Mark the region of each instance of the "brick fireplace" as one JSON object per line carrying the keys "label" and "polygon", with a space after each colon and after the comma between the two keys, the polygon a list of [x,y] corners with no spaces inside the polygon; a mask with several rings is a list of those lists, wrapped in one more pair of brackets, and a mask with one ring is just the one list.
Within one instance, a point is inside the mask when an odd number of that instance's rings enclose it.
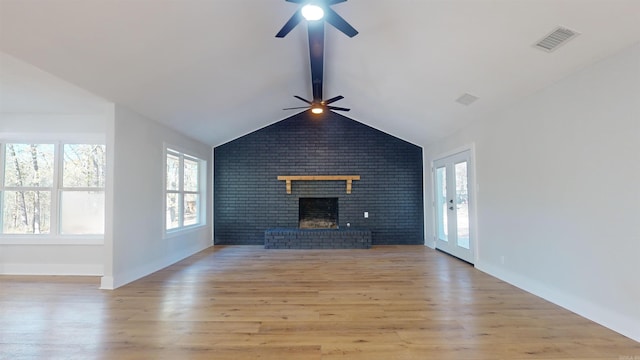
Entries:
{"label": "brick fireplace", "polygon": [[423,168],[421,148],[341,115],[330,112],[319,118],[303,112],[214,148],[214,244],[255,245],[264,244],[266,231],[272,229],[300,230],[300,198],[337,198],[338,212],[335,228],[304,230],[317,238],[319,234],[340,231],[369,231],[372,244],[423,244]]}
{"label": "brick fireplace", "polygon": [[338,229],[339,207],[338,197],[302,197],[298,199],[299,211],[299,225],[297,229],[289,229],[283,228],[269,229],[265,231],[264,245],[266,249],[337,249],[344,248],[367,249],[371,247],[371,231],[364,229],[353,229],[349,226],[343,229]]}

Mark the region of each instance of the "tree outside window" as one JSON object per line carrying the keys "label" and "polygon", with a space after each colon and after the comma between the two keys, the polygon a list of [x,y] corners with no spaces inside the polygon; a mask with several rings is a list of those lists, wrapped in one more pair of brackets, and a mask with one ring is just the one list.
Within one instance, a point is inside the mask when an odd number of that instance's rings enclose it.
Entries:
{"label": "tree outside window", "polygon": [[2,199],[2,233],[9,234],[49,234],[51,225],[51,196],[53,188],[54,160],[54,144],[6,144],[4,151],[4,173]]}
{"label": "tree outside window", "polygon": [[42,144],[8,143],[1,146],[0,151],[4,156],[0,156],[0,218],[2,234],[104,234],[104,188],[106,159],[104,145],[94,144]]}

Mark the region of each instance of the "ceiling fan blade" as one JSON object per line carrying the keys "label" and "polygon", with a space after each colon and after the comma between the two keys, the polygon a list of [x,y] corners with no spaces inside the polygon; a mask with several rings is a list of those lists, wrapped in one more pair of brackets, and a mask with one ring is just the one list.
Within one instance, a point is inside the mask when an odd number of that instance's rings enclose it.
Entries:
{"label": "ceiling fan blade", "polygon": [[[294,3],[301,4],[307,0],[285,0],[285,1]],[[347,0],[343,0],[345,1]]]}
{"label": "ceiling fan blade", "polygon": [[309,107],[307,106],[303,106],[305,107],[295,107],[283,108],[283,110],[287,110],[302,109],[309,109]]}
{"label": "ceiling fan blade", "polygon": [[345,98],[341,95],[334,97],[324,101],[324,104],[328,104],[327,105],[342,99]]}
{"label": "ceiling fan blade", "polygon": [[[329,6],[340,3],[345,2],[348,0],[329,0],[326,2],[327,6]],[[290,0],[286,0],[288,1]],[[297,0],[293,0],[295,1]]]}
{"label": "ceiling fan blade", "polygon": [[331,106],[326,107],[331,110],[346,111],[344,112],[349,111],[351,110],[348,108],[339,107]]}
{"label": "ceiling fan blade", "polygon": [[353,37],[358,34],[358,31],[354,28],[339,15],[335,11],[328,7],[326,9],[326,13],[325,17],[326,21],[342,32],[349,37]]}
{"label": "ceiling fan blade", "polygon": [[298,99],[303,101],[304,102],[308,103],[310,106],[312,103],[312,102],[301,97],[296,95],[293,96]]}
{"label": "ceiling fan blade", "polygon": [[285,37],[288,33],[300,23],[303,18],[303,17],[299,8],[276,35],[276,37],[281,38]]}

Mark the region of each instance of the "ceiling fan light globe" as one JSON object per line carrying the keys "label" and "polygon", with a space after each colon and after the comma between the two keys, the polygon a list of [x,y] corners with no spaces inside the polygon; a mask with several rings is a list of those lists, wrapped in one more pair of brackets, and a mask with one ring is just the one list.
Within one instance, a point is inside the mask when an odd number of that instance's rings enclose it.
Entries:
{"label": "ceiling fan light globe", "polygon": [[312,113],[315,114],[319,114],[323,113],[323,108],[321,107],[312,107],[311,110]]}
{"label": "ceiling fan light globe", "polygon": [[322,19],[324,16],[324,10],[319,6],[312,4],[308,4],[304,6],[303,6],[301,10],[301,12],[304,18],[308,21],[316,21]]}

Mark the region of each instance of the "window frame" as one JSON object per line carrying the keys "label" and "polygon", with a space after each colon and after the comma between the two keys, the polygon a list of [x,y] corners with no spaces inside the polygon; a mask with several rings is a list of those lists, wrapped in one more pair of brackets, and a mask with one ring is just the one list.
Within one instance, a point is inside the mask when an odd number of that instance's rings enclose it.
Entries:
{"label": "window frame", "polygon": [[[174,235],[207,226],[205,206],[206,188],[206,161],[195,155],[178,147],[165,144],[163,155],[163,195],[162,222],[164,237],[176,236]],[[185,160],[197,162],[197,180],[198,182],[196,191],[188,190],[184,190],[184,180]],[[193,224],[184,225],[185,203],[185,195],[197,195],[198,199],[197,208],[197,222]],[[178,198],[178,227],[167,228],[168,224],[168,206],[167,199],[169,194],[176,194]],[[178,176],[179,182],[177,189],[168,189],[168,181],[169,177],[168,166],[169,155],[179,158],[179,164],[178,166],[179,172]]]}
{"label": "window frame", "polygon": [[[79,190],[79,188],[63,188],[64,145],[71,144],[101,145],[105,147],[105,168],[108,161],[107,157],[107,147],[104,137],[94,134],[79,135],[67,137],[35,136],[28,134],[13,134],[13,136],[0,138],[0,244],[9,245],[36,245],[41,244],[54,245],[69,244],[98,245],[103,244],[106,230],[106,220],[102,233],[90,234],[61,233],[61,197],[64,190]],[[5,173],[7,144],[48,144],[53,145],[53,173],[50,187],[27,187],[5,186]],[[3,233],[4,209],[4,191],[47,191],[50,195],[50,217],[49,232],[40,234],[26,233],[22,234],[16,233]],[[98,191],[103,193],[106,199],[106,176],[104,185],[99,188],[92,188],[88,191]]]}
{"label": "window frame", "polygon": [[[36,142],[18,141],[8,141],[0,143],[0,224],[0,236],[5,237],[23,237],[28,236],[39,237],[48,237],[57,234],[56,229],[57,215],[54,210],[57,204],[55,197],[57,162],[57,148],[55,142],[47,141]],[[53,169],[50,186],[6,186],[6,180],[5,176],[7,155],[7,144],[18,145],[16,144],[27,145],[35,144],[42,145],[53,145]],[[32,234],[28,233],[23,234],[19,233],[4,233],[4,194],[9,191],[16,192],[45,192],[49,193],[50,208],[49,209],[49,231],[45,233]]]}

